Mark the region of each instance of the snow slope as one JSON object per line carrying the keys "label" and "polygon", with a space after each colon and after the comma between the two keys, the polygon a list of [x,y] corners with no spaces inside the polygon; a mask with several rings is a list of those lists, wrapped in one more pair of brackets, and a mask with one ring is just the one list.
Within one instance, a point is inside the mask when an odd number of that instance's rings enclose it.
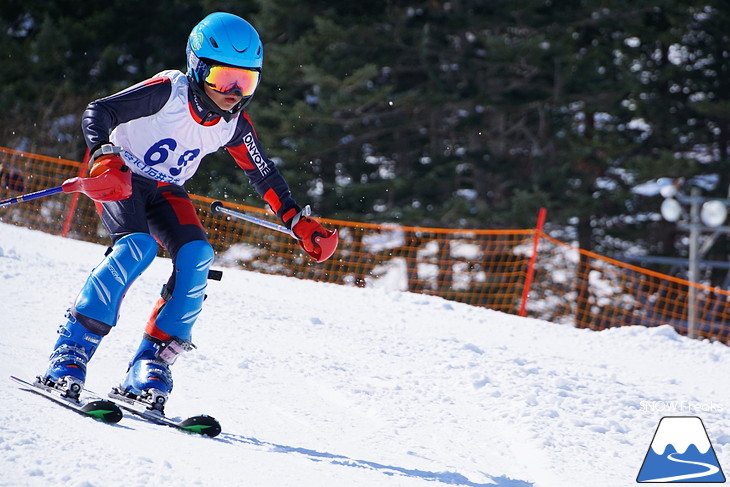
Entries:
{"label": "snow slope", "polygon": [[[7,378],[0,381],[0,486],[295,486],[300,487],[345,486],[628,486],[633,485],[661,416],[697,415],[702,418],[722,467],[730,467],[730,393],[727,385],[730,356],[727,346],[682,338],[669,327],[630,327],[594,333],[425,296],[378,289],[359,289],[226,269],[221,282],[210,281],[206,306],[193,334],[198,349],[180,358],[174,367],[175,389],[167,409],[170,416],[210,413],[221,421],[224,432],[216,439],[191,436],[128,417],[112,427],[76,415],[17,388]],[[0,223],[0,301],[2,305],[0,372],[30,378],[43,371],[59,324],[91,268],[101,260],[105,248]],[[104,392],[120,380],[141,336],[148,313],[170,271],[170,261],[159,257],[128,293],[117,328],[105,340],[90,365],[88,388]]]}

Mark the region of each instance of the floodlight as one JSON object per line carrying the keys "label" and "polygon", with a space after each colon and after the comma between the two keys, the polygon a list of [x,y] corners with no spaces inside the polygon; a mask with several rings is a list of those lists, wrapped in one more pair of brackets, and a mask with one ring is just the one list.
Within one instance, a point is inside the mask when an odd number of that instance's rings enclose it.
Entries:
{"label": "floodlight", "polygon": [[705,202],[702,206],[700,214],[701,221],[706,225],[713,228],[721,225],[725,222],[728,213],[726,205],[722,201],[716,200],[711,200]]}
{"label": "floodlight", "polygon": [[662,203],[660,208],[661,214],[665,220],[671,222],[675,222],[679,220],[682,214],[682,208],[680,204],[676,199],[672,198],[666,198]]}

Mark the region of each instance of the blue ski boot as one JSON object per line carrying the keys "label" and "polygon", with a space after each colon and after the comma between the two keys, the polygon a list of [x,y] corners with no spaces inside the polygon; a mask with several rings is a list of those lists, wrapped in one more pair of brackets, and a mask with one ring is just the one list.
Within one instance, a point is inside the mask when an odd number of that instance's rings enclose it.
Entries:
{"label": "blue ski boot", "polygon": [[150,409],[164,412],[164,406],[173,387],[173,381],[170,367],[180,353],[191,350],[194,346],[189,342],[185,342],[175,337],[162,341],[146,334],[130,364],[125,379],[117,390],[120,394],[143,403]]}
{"label": "blue ski boot", "polygon": [[88,329],[69,312],[66,317],[69,320],[58,328],[59,337],[50,356],[48,368],[44,375],[38,379],[45,384],[65,392],[65,396],[74,399],[78,399],[85,382],[87,364],[95,352],[104,335],[108,334],[108,330],[100,330],[102,334],[94,333]]}

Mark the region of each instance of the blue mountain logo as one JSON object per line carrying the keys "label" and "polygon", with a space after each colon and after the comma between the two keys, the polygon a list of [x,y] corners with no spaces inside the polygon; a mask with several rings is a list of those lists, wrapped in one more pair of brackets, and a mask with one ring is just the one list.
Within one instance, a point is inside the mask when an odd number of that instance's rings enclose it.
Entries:
{"label": "blue mountain logo", "polygon": [[636,480],[640,483],[689,482],[716,483],[722,483],[726,481],[702,421],[699,417],[684,416],[680,417],[663,417],[660,421],[641,468]]}

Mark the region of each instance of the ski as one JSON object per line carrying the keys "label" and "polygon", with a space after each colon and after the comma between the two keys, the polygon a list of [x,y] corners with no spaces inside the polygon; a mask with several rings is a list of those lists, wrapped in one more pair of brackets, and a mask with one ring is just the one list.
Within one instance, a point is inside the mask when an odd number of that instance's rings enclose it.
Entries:
{"label": "ski", "polygon": [[156,424],[171,427],[184,432],[211,437],[217,436],[221,431],[220,423],[213,417],[206,415],[196,415],[180,421],[166,417],[162,411],[155,409],[151,409],[149,404],[126,396],[120,393],[118,389],[114,388],[107,396],[113,401],[113,403],[139,417]]}
{"label": "ski", "polygon": [[112,424],[117,423],[122,419],[123,415],[122,411],[119,406],[110,400],[101,398],[92,394],[88,399],[82,400],[77,400],[64,396],[62,391],[43,384],[38,379],[32,383],[11,375],[10,379],[20,386],[21,389],[31,392],[51,400],[55,403],[80,414],[102,422]]}

